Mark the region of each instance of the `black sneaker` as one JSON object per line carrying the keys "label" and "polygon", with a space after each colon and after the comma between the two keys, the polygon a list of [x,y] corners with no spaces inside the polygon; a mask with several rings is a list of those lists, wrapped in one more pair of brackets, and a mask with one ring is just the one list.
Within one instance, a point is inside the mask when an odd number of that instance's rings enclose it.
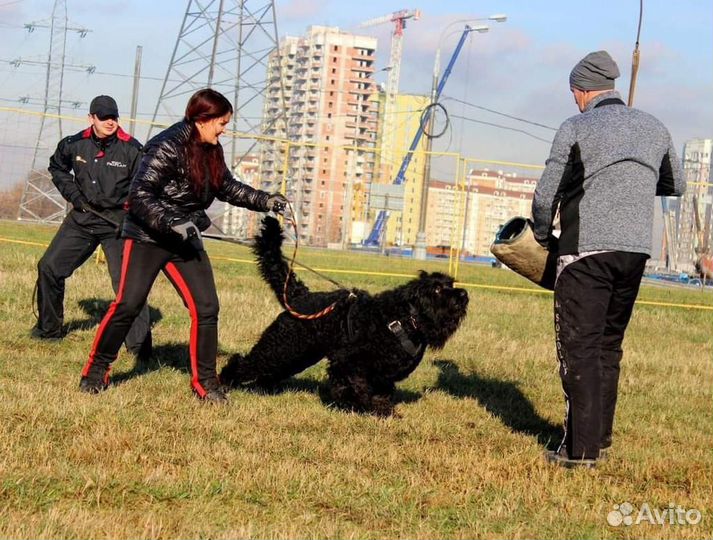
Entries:
{"label": "black sneaker", "polygon": [[208,382],[197,384],[198,388],[194,387],[193,390],[194,394],[202,401],[213,403],[228,403],[228,398],[224,389],[220,384],[217,378]]}
{"label": "black sneaker", "polygon": [[546,462],[566,468],[570,469],[577,468],[582,468],[591,469],[596,468],[598,459],[576,459],[568,458],[567,456],[555,451],[546,451],[544,457]]}
{"label": "black sneaker", "polygon": [[81,378],[79,387],[82,392],[94,394],[100,393],[108,388],[110,381],[110,368],[101,366],[97,364],[92,364],[89,368],[87,375],[83,375]]}
{"label": "black sneaker", "polygon": [[207,402],[216,403],[228,403],[228,396],[224,393],[222,389],[214,389],[216,390],[211,390],[206,393],[201,399]]}

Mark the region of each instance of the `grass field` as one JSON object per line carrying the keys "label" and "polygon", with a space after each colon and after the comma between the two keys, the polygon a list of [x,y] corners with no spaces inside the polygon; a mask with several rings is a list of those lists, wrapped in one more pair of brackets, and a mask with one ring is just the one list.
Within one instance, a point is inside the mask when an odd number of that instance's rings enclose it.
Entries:
{"label": "grass field", "polygon": [[[595,471],[565,470],[544,464],[543,447],[559,436],[563,405],[554,351],[551,295],[490,287],[530,287],[524,280],[505,270],[461,264],[459,281],[469,284],[470,304],[467,320],[443,351],[429,353],[413,375],[399,385],[398,417],[384,420],[332,410],[323,400],[324,362],[288,382],[282,392],[272,395],[235,391],[226,407],[207,406],[191,396],[187,372],[189,317],[176,293],[162,276],[151,293],[156,358],[148,366],[137,366],[123,350],[113,370],[114,386],[98,397],[78,392],[79,375],[99,320],[113,296],[105,266],[90,261],[69,280],[65,308],[70,334],[60,343],[35,342],[28,335],[34,321],[31,301],[38,259],[54,229],[0,221],[0,538],[710,538],[713,527],[713,311],[664,304],[713,305],[710,290],[645,287],[627,333],[612,457]],[[279,310],[276,300],[257,276],[246,248],[208,241],[221,303],[219,368],[233,351],[246,351]],[[422,263],[391,258],[302,249],[299,258],[309,266],[413,274],[418,268],[447,270],[447,261]],[[405,281],[405,277],[330,274],[346,285],[377,291]],[[609,525],[607,516],[628,502],[635,520],[646,507],[665,522]],[[676,508],[699,511],[702,518],[696,525],[670,517]],[[329,284],[301,272],[313,288],[329,289]]]}

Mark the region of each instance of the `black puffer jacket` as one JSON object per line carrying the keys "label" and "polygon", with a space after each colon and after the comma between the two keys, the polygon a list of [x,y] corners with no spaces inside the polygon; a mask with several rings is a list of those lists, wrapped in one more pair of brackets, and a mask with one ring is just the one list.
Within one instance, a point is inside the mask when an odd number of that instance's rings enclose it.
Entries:
{"label": "black puffer jacket", "polygon": [[187,146],[192,127],[190,123],[183,121],[168,128],[147,142],[138,171],[132,182],[128,202],[128,214],[124,223],[123,236],[141,241],[177,241],[178,235],[171,230],[171,225],[182,220],[191,220],[202,232],[212,224],[205,211],[216,198],[234,205],[257,211],[267,211],[268,193],[248,186],[236,180],[225,166],[223,182],[216,192],[207,181],[205,192],[195,194],[188,177],[184,151]]}

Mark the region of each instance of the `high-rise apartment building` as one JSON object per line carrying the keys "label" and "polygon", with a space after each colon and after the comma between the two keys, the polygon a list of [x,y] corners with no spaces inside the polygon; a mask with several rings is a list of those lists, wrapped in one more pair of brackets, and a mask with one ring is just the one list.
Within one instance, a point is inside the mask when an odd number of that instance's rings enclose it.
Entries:
{"label": "high-rise apartment building", "polygon": [[264,108],[264,134],[276,140],[264,142],[261,154],[261,188],[270,191],[285,190],[295,206],[301,241],[315,246],[344,245],[349,241],[354,208],[358,208],[352,193],[364,193],[363,185],[372,180],[376,131],[377,103],[369,98],[376,88],[373,78],[377,39],[350,34],[333,27],[311,26],[304,37],[286,37],[271,57],[268,69],[268,88]]}
{"label": "high-rise apartment building", "polygon": [[[256,233],[256,214],[247,210],[248,209],[233,206],[227,203],[222,203],[224,206],[224,212],[222,218],[222,231],[227,235],[242,238],[253,237]],[[251,154],[243,157],[234,169],[234,172],[238,180],[252,187],[258,187],[259,157]]]}
{"label": "high-rise apartment building", "polygon": [[713,239],[712,234],[713,189],[710,182],[711,153],[713,149],[713,139],[691,139],[684,144],[682,160],[684,173],[687,183],[686,193],[680,200],[677,217],[676,254],[674,261],[675,270],[692,273],[696,270],[694,263],[701,251],[711,248]]}
{"label": "high-rise apartment building", "polygon": [[482,256],[492,256],[489,249],[501,225],[516,215],[530,217],[532,201],[537,179],[520,177],[498,171],[480,170],[471,170],[467,175],[465,183],[467,196],[463,198],[463,192],[453,184],[440,181],[431,181],[429,187],[426,233],[429,247],[460,247],[466,255]]}

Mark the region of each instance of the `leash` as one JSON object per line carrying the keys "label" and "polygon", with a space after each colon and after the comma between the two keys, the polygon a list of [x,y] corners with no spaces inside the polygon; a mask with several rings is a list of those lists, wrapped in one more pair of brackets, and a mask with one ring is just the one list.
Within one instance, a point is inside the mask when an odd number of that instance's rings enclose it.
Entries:
{"label": "leash", "polygon": [[[320,272],[302,263],[296,261],[297,252],[299,247],[299,238],[298,229],[292,204],[288,200],[289,216],[289,221],[295,233],[295,244],[292,256],[289,262],[288,271],[283,288],[282,298],[286,311],[296,318],[303,320],[312,320],[320,318],[332,312],[336,307],[338,300],[318,312],[310,314],[300,313],[290,305],[287,294],[288,290],[290,277],[292,276],[295,265],[299,266],[303,268],[334,285],[339,289],[348,290],[344,285]],[[248,242],[241,241],[224,236],[202,233],[202,237],[242,245],[249,245]],[[221,233],[225,235],[224,231],[214,223],[212,225]],[[354,293],[350,291],[348,297],[355,297]],[[283,260],[288,259],[282,255]]]}
{"label": "leash", "polygon": [[[287,296],[289,281],[293,274],[293,270],[299,245],[299,234],[294,210],[289,200],[287,203],[290,213],[289,220],[295,233],[295,244],[287,275],[285,281],[283,289],[283,303],[287,312],[294,317],[301,320],[314,320],[326,316],[334,310],[339,300],[336,300],[328,306],[318,312],[310,314],[304,314],[299,312],[290,305]],[[347,290],[335,281],[326,278],[331,282],[336,284],[341,289]],[[350,290],[349,295],[350,298],[356,296]]]}
{"label": "leash", "polygon": [[[225,236],[207,233],[201,233],[201,237],[223,242],[230,243],[247,247],[251,247],[252,243],[249,241],[241,240]],[[331,283],[339,288],[346,289],[341,283],[318,271],[305,264],[298,261],[294,261],[295,265],[302,268]],[[213,223],[212,226],[222,232],[218,226]],[[287,258],[283,256],[283,260],[287,260]]]}
{"label": "leash", "polygon": [[88,205],[83,206],[83,210],[92,214],[100,218],[114,227],[118,235],[121,231],[121,227],[120,223],[112,219]]}

